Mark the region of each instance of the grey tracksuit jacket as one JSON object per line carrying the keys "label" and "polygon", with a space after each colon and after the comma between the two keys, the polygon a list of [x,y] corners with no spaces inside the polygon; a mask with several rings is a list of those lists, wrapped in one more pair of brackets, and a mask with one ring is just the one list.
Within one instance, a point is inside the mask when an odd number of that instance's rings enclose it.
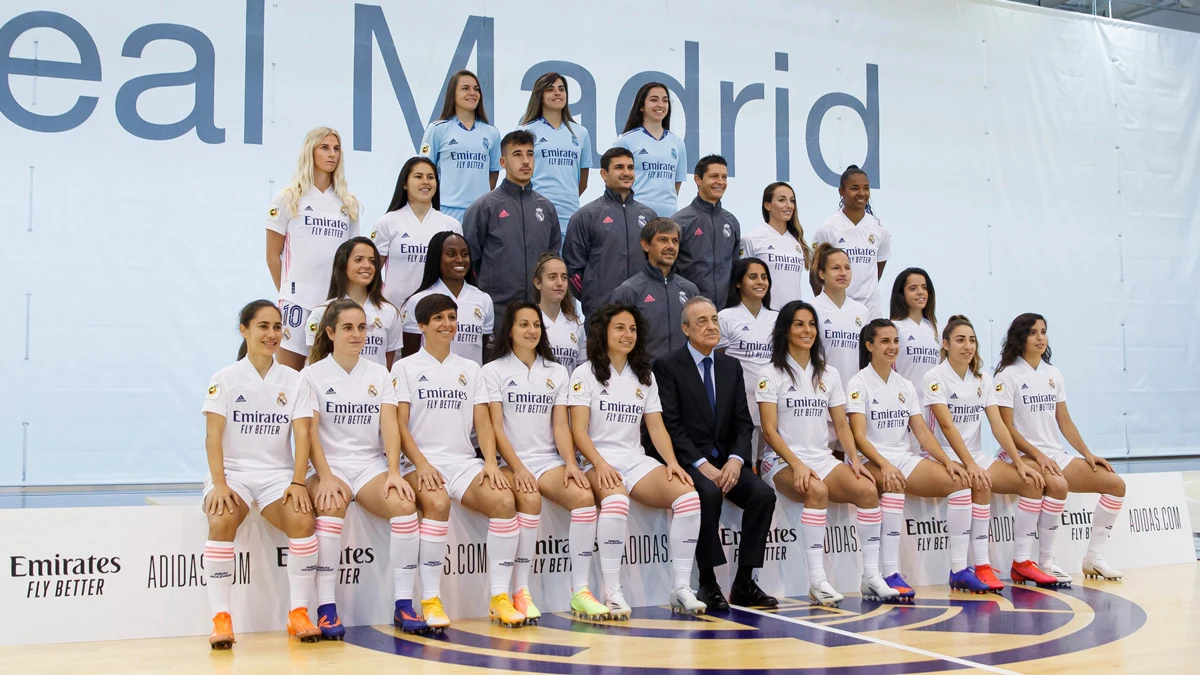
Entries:
{"label": "grey tracksuit jacket", "polygon": [[557,213],[552,203],[529,186],[521,187],[504,178],[497,187],[479,198],[466,210],[463,221],[463,233],[470,249],[472,265],[478,276],[478,287],[491,297],[498,316],[502,316],[506,305],[515,300],[533,300],[532,276],[539,256],[546,251],[558,252],[561,245],[561,233]]}
{"label": "grey tracksuit jacket", "polygon": [[585,315],[590,314],[607,301],[612,291],[641,270],[647,261],[640,244],[641,229],[656,216],[653,210],[635,200],[632,193],[623,202],[619,195],[607,188],[602,196],[582,207],[572,215],[568,224],[563,254],[572,288],[580,299]]}
{"label": "grey tracksuit jacket", "polygon": [[680,324],[682,306],[689,299],[699,294],[697,286],[674,271],[665,278],[660,270],[646,261],[641,272],[631,277],[614,290],[610,302],[637,306],[648,324],[648,336],[639,335],[637,339],[646,341],[649,355],[653,360],[683,347],[687,342]]}
{"label": "grey tracksuit jacket", "polygon": [[681,227],[680,252],[676,267],[678,273],[694,282],[702,294],[721,307],[726,299],[733,264],[739,250],[741,233],[740,223],[733,214],[722,208],[720,200],[714,205],[696,196],[691,203],[676,213],[672,217]]}

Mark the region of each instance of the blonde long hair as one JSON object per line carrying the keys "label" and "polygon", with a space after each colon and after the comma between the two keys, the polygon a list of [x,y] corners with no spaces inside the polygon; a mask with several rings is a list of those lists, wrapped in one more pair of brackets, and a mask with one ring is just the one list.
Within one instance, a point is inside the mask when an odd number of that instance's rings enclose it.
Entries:
{"label": "blonde long hair", "polygon": [[[284,190],[285,195],[284,204],[290,214],[296,215],[301,196],[314,184],[313,151],[325,136],[333,134],[341,145],[341,136],[335,129],[327,127],[317,127],[306,134],[297,164],[296,172],[292,180]],[[332,184],[335,194],[342,202],[347,215],[352,222],[357,221],[360,214],[360,205],[355,195],[348,190],[344,169],[344,150],[332,175]]]}

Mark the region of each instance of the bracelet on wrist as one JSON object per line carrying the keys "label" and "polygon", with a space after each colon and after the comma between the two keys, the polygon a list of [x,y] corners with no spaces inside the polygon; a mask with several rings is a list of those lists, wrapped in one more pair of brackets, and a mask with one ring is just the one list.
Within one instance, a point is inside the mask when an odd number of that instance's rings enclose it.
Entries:
{"label": "bracelet on wrist", "polygon": [[298,482],[293,481],[291,484],[292,485],[303,487],[307,487],[306,484]]}

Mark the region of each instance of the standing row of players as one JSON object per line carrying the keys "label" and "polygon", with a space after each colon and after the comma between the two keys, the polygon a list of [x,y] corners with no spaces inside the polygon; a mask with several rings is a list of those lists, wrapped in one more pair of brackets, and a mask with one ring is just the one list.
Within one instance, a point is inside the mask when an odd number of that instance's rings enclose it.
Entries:
{"label": "standing row of players", "polygon": [[[532,300],[536,289],[528,282],[542,252],[562,253],[571,285],[586,314],[613,298],[615,289],[631,279],[635,288],[662,283],[664,273],[647,268],[638,235],[652,219],[670,216],[680,227],[666,298],[638,295],[637,304],[657,327],[653,314],[677,315],[679,293],[704,295],[720,305],[737,257],[760,257],[775,273],[777,303],[800,298],[813,253],[798,219],[794,189],[779,181],[765,187],[762,203],[763,226],[743,237],[740,221],[721,205],[729,180],[724,158],[709,154],[694,165],[698,194],[691,204],[677,210],[677,193],[688,166],[683,141],[670,133],[670,98],[665,84],[649,83],[637,92],[625,132],[600,159],[604,195],[581,208],[578,197],[586,187],[592,151],[586,128],[574,123],[567,104],[566,79],[554,72],[541,77],[535,84],[521,128],[502,137],[487,121],[477,78],[466,70],[451,77],[440,120],[429,126],[419,155],[405,163],[386,213],[369,232],[386,264],[384,296],[397,308],[419,288],[429,239],[439,231],[462,233],[471,250],[476,289],[487,295],[495,309],[515,300]],[[358,233],[361,207],[346,182],[339,134],[327,127],[308,133],[293,181],[272,200],[267,221],[266,262],[281,296],[285,333],[280,361],[298,368],[302,366],[309,313],[325,299],[325,278],[337,244]],[[890,251],[890,236],[871,212],[869,177],[851,166],[840,179],[841,208],[812,235],[813,244],[827,242],[846,250],[856,271],[850,296],[867,305],[872,319],[882,315],[877,284]],[[678,347],[681,339],[676,331],[663,345]]]}

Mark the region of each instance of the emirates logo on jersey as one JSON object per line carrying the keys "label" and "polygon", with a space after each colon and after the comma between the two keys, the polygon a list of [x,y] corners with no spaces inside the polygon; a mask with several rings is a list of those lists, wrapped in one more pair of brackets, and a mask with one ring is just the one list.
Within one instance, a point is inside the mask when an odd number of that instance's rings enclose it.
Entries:
{"label": "emirates logo on jersey", "polygon": [[465,374],[460,373],[458,379],[459,383],[463,386],[467,386],[468,382],[467,378],[466,378]]}
{"label": "emirates logo on jersey", "polygon": [[373,324],[374,328],[379,329],[383,329],[383,323],[380,317],[376,316],[374,319]]}
{"label": "emirates logo on jersey", "polygon": [[284,392],[280,392],[277,397],[276,401],[278,406],[282,407],[287,405],[287,398]]}
{"label": "emirates logo on jersey", "polygon": [[641,389],[637,388],[635,391],[635,396],[638,400],[642,400],[644,399],[644,395]]}
{"label": "emirates logo on jersey", "polygon": [[547,389],[552,391],[555,387],[555,384],[551,378],[547,378],[546,383],[546,385]]}
{"label": "emirates logo on jersey", "polygon": [[368,385],[367,392],[370,397],[376,397],[378,393],[377,388],[373,385]]}

